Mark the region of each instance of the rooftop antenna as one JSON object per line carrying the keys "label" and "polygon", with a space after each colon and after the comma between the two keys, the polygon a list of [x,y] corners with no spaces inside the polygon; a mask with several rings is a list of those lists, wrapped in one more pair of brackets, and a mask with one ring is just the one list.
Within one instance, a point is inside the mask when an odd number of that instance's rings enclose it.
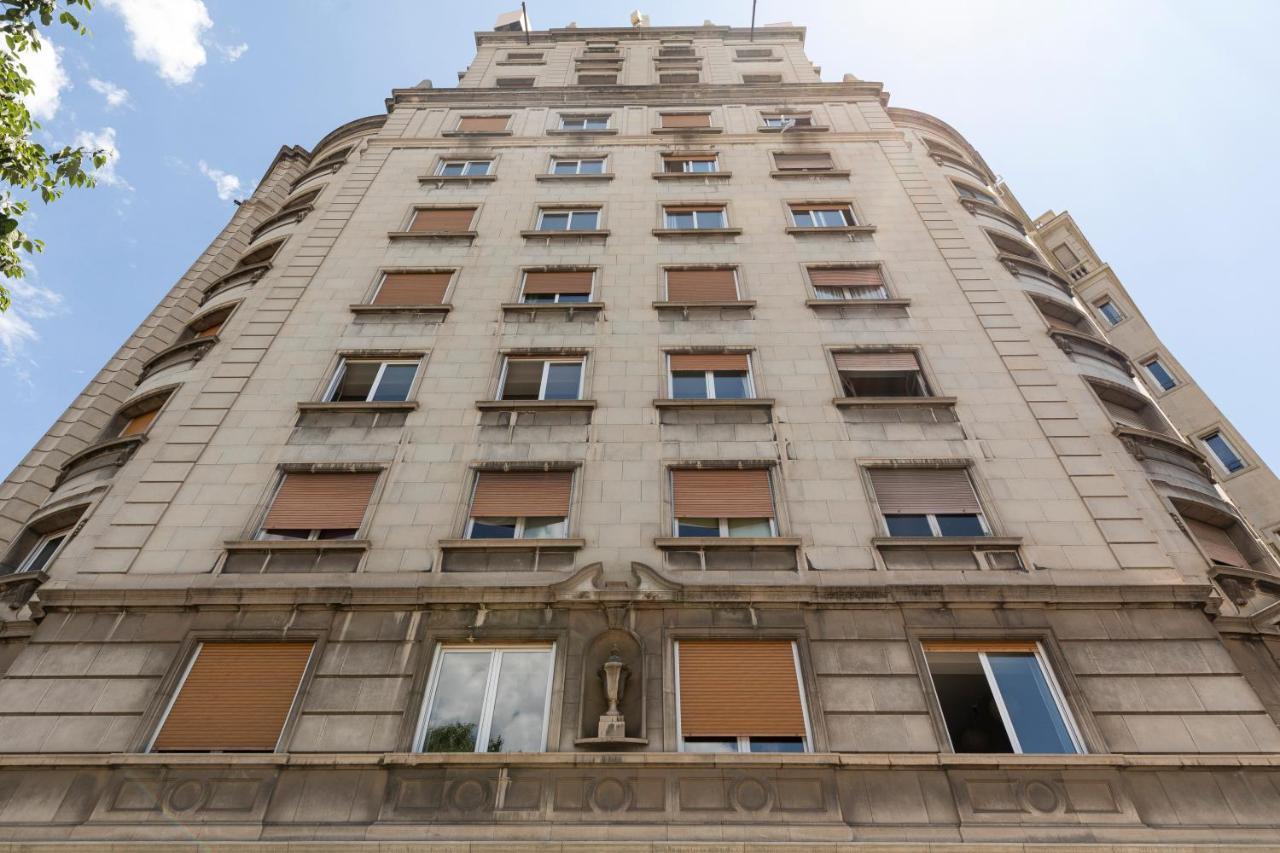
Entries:
{"label": "rooftop antenna", "polygon": [[754,34],[756,15],[757,0],[752,0],[751,26],[749,36],[749,42],[754,42]]}

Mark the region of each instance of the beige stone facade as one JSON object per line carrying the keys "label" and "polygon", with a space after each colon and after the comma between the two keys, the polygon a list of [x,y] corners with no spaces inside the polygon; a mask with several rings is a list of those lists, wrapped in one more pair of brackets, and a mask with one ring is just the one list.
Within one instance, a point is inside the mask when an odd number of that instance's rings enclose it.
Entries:
{"label": "beige stone facade", "polygon": [[[0,841],[333,842],[345,846],[1272,844],[1280,827],[1280,490],[1272,473],[1160,343],[1067,214],[1029,218],[980,157],[949,124],[890,104],[879,83],[822,83],[793,26],[518,30],[477,33],[477,54],[456,87],[394,90],[384,114],[337,128],[312,149],[282,148],[252,197],[0,489]],[[213,646],[310,643],[270,747],[163,748]],[[449,699],[448,654],[534,654],[545,664],[545,700],[525,750],[512,717],[493,751],[429,750],[432,721]],[[627,666],[624,736],[600,738],[601,667],[611,653]],[[543,697],[542,680],[491,674],[478,696],[474,739],[497,730],[504,688]],[[787,721],[691,724],[697,678],[725,705],[698,712],[797,710]],[[591,272],[577,298],[533,297],[528,274]],[[734,669],[733,649],[790,649],[795,667]],[[343,397],[354,364],[418,365]],[[678,391],[674,364],[747,365],[706,372],[705,394]],[[678,293],[669,275],[731,282],[728,296]],[[401,276],[418,301],[390,303],[384,275]],[[695,669],[693,648],[726,656],[708,673]],[[780,691],[743,701],[744,683]],[[204,698],[211,730],[225,709]]]}

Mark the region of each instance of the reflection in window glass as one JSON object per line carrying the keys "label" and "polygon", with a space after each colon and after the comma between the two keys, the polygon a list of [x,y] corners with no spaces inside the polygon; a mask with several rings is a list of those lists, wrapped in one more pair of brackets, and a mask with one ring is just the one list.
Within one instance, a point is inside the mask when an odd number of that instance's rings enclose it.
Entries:
{"label": "reflection in window glass", "polygon": [[895,537],[913,537],[932,536],[932,532],[927,515],[909,515],[900,514],[896,515],[884,515],[890,536]]}
{"label": "reflection in window glass", "polygon": [[984,536],[985,532],[979,517],[975,514],[941,514],[936,516],[939,529],[942,536]]}
{"label": "reflection in window glass", "polygon": [[68,533],[64,531],[44,537],[32,550],[17,570],[21,572],[31,572],[43,570],[63,542],[67,537]]}
{"label": "reflection in window glass", "polygon": [[546,709],[552,662],[552,649],[532,647],[499,649],[442,649],[437,660],[421,749],[426,752],[534,752],[544,750]]}
{"label": "reflection in window glass", "polygon": [[570,362],[568,363],[548,363],[545,390],[542,399],[549,400],[574,400],[579,399],[581,368],[581,362]]}
{"label": "reflection in window glass", "polygon": [[998,687],[1022,752],[1033,753],[1069,753],[1077,751],[1065,721],[1058,707],[1039,663],[1034,655],[989,653],[986,656],[991,673]]}
{"label": "reflection in window glass", "polygon": [[757,519],[749,518],[729,518],[727,522],[727,532],[730,537],[772,537],[772,527],[770,519],[764,518]]}
{"label": "reflection in window glass", "polygon": [[1227,472],[1237,472],[1245,467],[1242,459],[1223,435],[1216,431],[1202,437],[1202,441],[1212,452],[1219,462]]}
{"label": "reflection in window glass", "polygon": [[1171,390],[1177,385],[1176,381],[1172,375],[1158,359],[1152,359],[1144,364],[1148,372],[1151,376],[1163,390]]}

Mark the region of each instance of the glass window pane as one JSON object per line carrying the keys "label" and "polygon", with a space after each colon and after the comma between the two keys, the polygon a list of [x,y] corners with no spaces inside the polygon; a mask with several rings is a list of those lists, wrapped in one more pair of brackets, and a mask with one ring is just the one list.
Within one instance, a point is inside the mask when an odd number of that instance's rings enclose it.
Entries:
{"label": "glass window pane", "polygon": [[563,538],[567,532],[567,520],[559,517],[530,517],[525,520],[523,538],[530,539]]}
{"label": "glass window pane", "polygon": [[579,174],[604,174],[604,160],[600,159],[593,160],[584,160],[580,162]]}
{"label": "glass window pane", "polygon": [[493,652],[475,652],[447,651],[442,653],[437,664],[439,669],[422,748],[424,752],[475,752],[477,734]]}
{"label": "glass window pane", "polygon": [[986,656],[1022,751],[1026,753],[1073,753],[1078,752],[1038,660],[1033,654],[991,653]]}
{"label": "glass window pane", "polygon": [[574,211],[571,216],[570,230],[596,230],[598,221],[598,211]]}
{"label": "glass window pane", "polygon": [[590,301],[590,294],[575,293],[573,294],[557,294],[557,301],[561,303],[585,303]]}
{"label": "glass window pane", "polygon": [[380,362],[357,362],[346,362],[342,369],[342,374],[329,401],[365,401],[368,397],[381,364]]}
{"label": "glass window pane", "polygon": [[501,652],[500,668],[495,693],[490,730],[485,752],[538,752],[543,748],[543,732],[550,668],[552,663],[550,650],[513,651],[505,650]]}
{"label": "glass window pane", "polygon": [[465,164],[458,162],[450,162],[442,164],[440,171],[441,176],[459,176],[463,174]]}
{"label": "glass window pane", "polygon": [[690,162],[689,167],[687,171],[697,173],[711,173],[716,171],[717,163],[712,160],[696,160]]}
{"label": "glass window pane", "polygon": [[701,371],[677,371],[672,373],[672,397],[676,399],[705,399],[707,395],[705,373]]}
{"label": "glass window pane", "polygon": [[973,514],[956,514],[952,515],[937,515],[936,519],[942,536],[981,536],[986,535],[978,515]]}
{"label": "glass window pane", "polygon": [[22,567],[22,572],[41,571],[48,563],[53,554],[65,539],[65,533],[49,537],[39,544]]}
{"label": "glass window pane", "polygon": [[694,227],[694,216],[692,212],[672,211],[666,211],[666,227],[670,229],[690,229]]}
{"label": "glass window pane", "polygon": [[554,303],[556,300],[556,294],[524,294],[523,298],[523,302],[527,304],[541,304]]}
{"label": "glass window pane", "polygon": [[897,537],[925,537],[933,535],[926,515],[886,515],[885,517],[890,536]]}
{"label": "glass window pane", "polygon": [[1203,441],[1211,450],[1228,472],[1232,472],[1240,470],[1244,467],[1244,463],[1223,436],[1218,431],[1204,437]]}
{"label": "glass window pane", "polygon": [[487,175],[489,171],[490,161],[476,161],[468,163],[464,173],[469,176],[478,175]]}
{"label": "glass window pane", "polygon": [[316,539],[321,540],[337,540],[354,539],[358,529],[322,529],[317,531]]}
{"label": "glass window pane", "polygon": [[476,539],[514,539],[516,531],[516,518],[477,518],[472,521],[469,538]]}
{"label": "glass window pane", "polygon": [[533,400],[538,398],[544,362],[540,360],[524,359],[508,360],[506,375],[503,387],[502,400]]}
{"label": "glass window pane", "polygon": [[[576,174],[578,166],[577,161],[569,160],[557,160],[553,162],[552,174]],[[544,223],[546,218],[544,214]]]}
{"label": "glass window pane", "polygon": [[389,364],[385,369],[372,398],[375,401],[407,401],[411,385],[417,370],[417,364]]}
{"label": "glass window pane", "polygon": [[1172,376],[1159,360],[1152,360],[1145,365],[1148,371],[1163,390],[1170,390],[1176,386],[1176,383]]}
{"label": "glass window pane", "polygon": [[769,537],[773,535],[770,519],[765,518],[759,519],[732,518],[727,520],[728,536],[733,537]]}
{"label": "glass window pane", "polygon": [[552,363],[548,365],[545,393],[542,399],[551,400],[579,400],[580,390],[581,363]]}
{"label": "glass window pane", "polygon": [[746,371],[725,371],[713,373],[713,383],[715,391],[715,397],[719,399],[744,399],[750,397],[748,375]]}
{"label": "glass window pane", "polygon": [[792,212],[796,227],[812,227],[815,223],[810,211],[804,210],[796,210]]}
{"label": "glass window pane", "polygon": [[927,654],[928,665],[953,749],[959,753],[987,752],[992,753],[1012,753],[1013,749],[1000,716],[998,707],[977,653],[931,653]]}
{"label": "glass window pane", "polygon": [[754,753],[804,752],[804,740],[800,738],[767,738],[751,737],[750,742],[750,751]]}
{"label": "glass window pane", "polygon": [[678,518],[677,523],[677,537],[719,537],[719,519],[699,518]]}
{"label": "glass window pane", "polygon": [[698,753],[725,753],[738,751],[738,743],[737,738],[692,737],[684,739],[684,751]]}
{"label": "glass window pane", "polygon": [[697,228],[722,228],[726,226],[726,221],[724,211],[697,211],[696,216]]}
{"label": "glass window pane", "polygon": [[543,213],[541,221],[541,230],[567,230],[569,221],[569,213]]}
{"label": "glass window pane", "polygon": [[1118,324],[1123,318],[1119,310],[1112,301],[1106,301],[1097,306],[1100,312],[1108,322],[1112,325]]}
{"label": "glass window pane", "polygon": [[299,529],[266,529],[261,531],[255,538],[259,540],[268,541],[297,540],[305,540],[310,538],[311,530]]}

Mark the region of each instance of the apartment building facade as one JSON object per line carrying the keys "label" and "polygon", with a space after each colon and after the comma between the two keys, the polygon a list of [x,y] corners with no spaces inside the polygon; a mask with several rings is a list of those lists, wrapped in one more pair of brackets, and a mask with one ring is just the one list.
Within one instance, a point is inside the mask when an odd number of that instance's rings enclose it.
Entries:
{"label": "apartment building facade", "polygon": [[794,25],[528,30],[518,21],[476,35],[477,55],[454,88],[397,88],[382,113],[339,127],[310,149],[284,147],[224,230],[4,484],[0,502],[0,825],[9,841],[337,842],[439,846],[928,843],[989,849],[996,843],[1271,843],[1280,824],[1279,493],[1272,473],[1172,357],[1067,215],[1030,219],[972,146],[943,120],[892,105],[878,82],[822,82]]}

